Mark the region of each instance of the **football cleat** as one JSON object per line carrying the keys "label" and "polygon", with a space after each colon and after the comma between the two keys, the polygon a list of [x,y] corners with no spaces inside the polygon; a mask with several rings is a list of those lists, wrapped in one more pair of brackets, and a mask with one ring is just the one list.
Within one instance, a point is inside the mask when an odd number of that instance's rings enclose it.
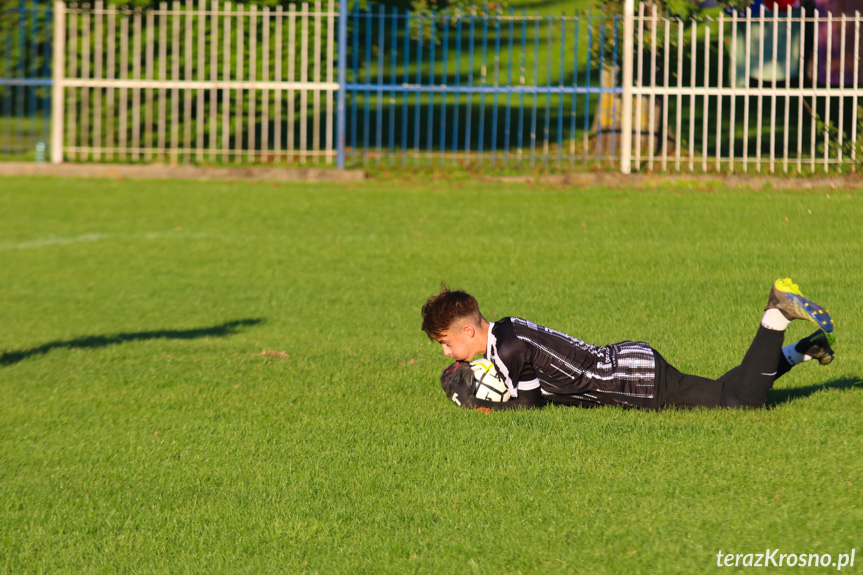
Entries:
{"label": "football cleat", "polygon": [[804,354],[816,359],[823,365],[831,363],[834,358],[834,353],[832,346],[835,340],[834,334],[818,330],[809,336],[800,340],[795,347],[796,351]]}
{"label": "football cleat", "polygon": [[819,304],[803,296],[798,287],[790,278],[777,279],[770,292],[767,309],[779,309],[788,320],[803,319],[813,322],[822,330],[827,333],[832,332],[834,327],[833,322],[828,311]]}

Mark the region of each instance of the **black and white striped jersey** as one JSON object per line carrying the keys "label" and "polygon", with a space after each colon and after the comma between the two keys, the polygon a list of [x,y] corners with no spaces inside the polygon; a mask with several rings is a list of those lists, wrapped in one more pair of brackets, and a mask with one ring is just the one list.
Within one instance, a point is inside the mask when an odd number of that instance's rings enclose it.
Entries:
{"label": "black and white striped jersey", "polygon": [[498,369],[513,396],[517,397],[519,391],[540,388],[543,396],[550,400],[583,405],[611,404],[645,408],[654,407],[655,389],[655,360],[653,350],[647,343],[627,341],[600,347],[588,344],[571,336],[520,318],[509,317],[490,324],[486,356]]}

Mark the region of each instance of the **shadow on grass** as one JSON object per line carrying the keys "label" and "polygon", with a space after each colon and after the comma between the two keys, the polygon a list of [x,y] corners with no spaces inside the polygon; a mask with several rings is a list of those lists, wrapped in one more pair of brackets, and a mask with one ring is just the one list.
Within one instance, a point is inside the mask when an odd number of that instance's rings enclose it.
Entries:
{"label": "shadow on grass", "polygon": [[768,401],[766,406],[768,409],[780,406],[801,399],[805,398],[822,391],[836,389],[840,390],[857,389],[863,390],[863,378],[859,377],[848,377],[846,378],[840,378],[817,385],[812,385],[798,388],[780,389],[774,389],[769,392]]}
{"label": "shadow on grass", "polygon": [[239,328],[257,325],[262,323],[266,320],[259,318],[233,320],[214,326],[183,330],[160,330],[102,335],[89,336],[68,340],[52,341],[36,347],[24,350],[4,352],[0,357],[0,367],[12,365],[33,356],[46,354],[52,350],[61,348],[74,349],[86,349],[103,347],[128,342],[158,339],[179,339],[186,340],[213,336],[218,337],[236,334]]}

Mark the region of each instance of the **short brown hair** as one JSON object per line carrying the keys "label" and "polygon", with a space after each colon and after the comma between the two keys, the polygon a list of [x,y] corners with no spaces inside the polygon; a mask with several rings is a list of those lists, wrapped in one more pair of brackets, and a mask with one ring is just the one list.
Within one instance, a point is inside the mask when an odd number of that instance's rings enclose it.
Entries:
{"label": "short brown hair", "polygon": [[445,284],[441,284],[439,293],[430,297],[422,308],[422,314],[423,318],[422,329],[430,339],[435,339],[440,336],[442,332],[448,329],[458,320],[467,319],[477,325],[481,324],[482,317],[477,300],[469,294],[463,291],[449,289]]}

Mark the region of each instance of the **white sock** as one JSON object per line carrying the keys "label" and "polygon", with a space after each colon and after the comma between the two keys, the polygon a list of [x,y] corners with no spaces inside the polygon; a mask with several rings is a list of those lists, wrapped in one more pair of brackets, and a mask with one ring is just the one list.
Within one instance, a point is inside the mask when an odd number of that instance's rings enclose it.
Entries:
{"label": "white sock", "polygon": [[762,326],[768,329],[776,331],[784,331],[790,323],[790,319],[789,321],[780,310],[773,308],[765,310],[765,311],[761,321]]}
{"label": "white sock", "polygon": [[782,352],[789,364],[793,366],[812,359],[812,357],[796,350],[797,343],[782,347]]}

